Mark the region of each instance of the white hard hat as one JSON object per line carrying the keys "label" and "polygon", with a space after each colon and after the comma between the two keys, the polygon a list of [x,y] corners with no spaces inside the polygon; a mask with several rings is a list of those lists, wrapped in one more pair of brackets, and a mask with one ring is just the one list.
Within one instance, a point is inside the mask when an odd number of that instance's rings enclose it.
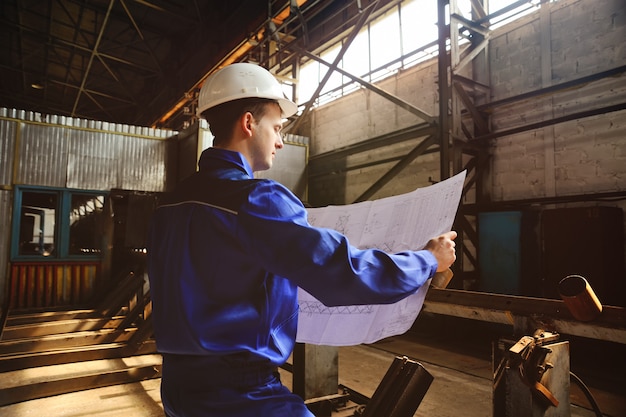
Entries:
{"label": "white hard hat", "polygon": [[272,74],[263,67],[249,63],[235,63],[221,69],[209,76],[202,86],[199,94],[197,114],[200,116],[203,112],[220,104],[231,101],[246,98],[264,98],[278,101],[283,117],[288,117],[296,113],[297,105],[285,97],[280,84]]}

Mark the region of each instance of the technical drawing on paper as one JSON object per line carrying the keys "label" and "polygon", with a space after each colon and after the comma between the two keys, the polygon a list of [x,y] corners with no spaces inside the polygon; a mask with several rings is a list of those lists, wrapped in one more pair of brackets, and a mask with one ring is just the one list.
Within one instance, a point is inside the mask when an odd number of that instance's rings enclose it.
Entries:
{"label": "technical drawing on paper", "polygon": [[358,305],[346,306],[328,307],[318,301],[301,301],[299,304],[299,310],[300,314],[329,314],[327,315],[336,314],[369,314],[373,313],[373,305]]}
{"label": "technical drawing on paper", "polygon": [[[345,235],[353,246],[363,249],[375,248],[391,253],[407,250],[421,250],[429,239],[451,230],[461,196],[466,173],[463,172],[442,182],[402,195],[348,205],[309,209],[309,223],[314,226],[334,229]],[[300,307],[297,342],[327,345],[350,345],[373,342],[408,330],[420,311],[428,288],[428,281],[414,294],[397,303],[388,305],[328,307],[300,288],[298,299]]]}

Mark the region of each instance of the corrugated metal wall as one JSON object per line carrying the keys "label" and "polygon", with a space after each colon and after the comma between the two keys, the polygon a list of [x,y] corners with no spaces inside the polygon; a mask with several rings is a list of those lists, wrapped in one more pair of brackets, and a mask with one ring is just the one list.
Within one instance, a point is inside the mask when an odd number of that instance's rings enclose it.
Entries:
{"label": "corrugated metal wall", "polygon": [[57,126],[39,125],[17,122],[17,154],[13,157],[17,159],[17,166],[15,184],[22,184],[53,187],[65,187],[68,161],[68,147],[67,128]]}
{"label": "corrugated metal wall", "polygon": [[165,159],[166,157],[166,143],[163,141],[157,141],[145,139],[139,139],[126,136],[121,139],[121,147],[118,159],[118,172],[120,184],[119,188],[130,190],[151,191],[165,191],[166,187]]}
{"label": "corrugated metal wall", "polygon": [[[0,109],[0,182],[5,185],[18,184],[96,190],[108,190],[114,188],[145,191],[164,191],[166,146],[164,139],[176,135],[172,131],[53,116],[42,116],[37,113]],[[13,179],[13,161],[17,161],[17,168]]]}
{"label": "corrugated metal wall", "polygon": [[12,201],[13,203],[11,188],[10,186],[13,169],[14,140],[16,136],[16,131],[17,123],[4,119],[0,119],[0,296],[4,296],[6,281],[6,266],[8,262],[8,258],[10,242],[11,219]]}
{"label": "corrugated metal wall", "polygon": [[5,293],[6,279],[5,275],[7,270],[10,242],[11,218],[12,203],[13,201],[11,192],[7,190],[0,190],[0,298],[0,302],[2,302]]}
{"label": "corrugated metal wall", "polygon": [[14,121],[0,118],[0,187],[6,189],[10,187],[13,170],[14,151],[18,124]]}
{"label": "corrugated metal wall", "polygon": [[171,131],[35,113],[12,109],[0,108],[0,296],[2,301],[6,294],[7,284],[11,283],[11,308],[44,307],[62,305],[81,304],[91,297],[100,284],[99,279],[100,264],[96,262],[79,263],[60,260],[56,262],[14,262],[11,266],[10,278],[6,276],[11,238],[11,214],[14,185],[26,185],[104,191],[116,188],[137,191],[160,192],[166,189],[165,169],[168,145],[166,139],[178,133]]}

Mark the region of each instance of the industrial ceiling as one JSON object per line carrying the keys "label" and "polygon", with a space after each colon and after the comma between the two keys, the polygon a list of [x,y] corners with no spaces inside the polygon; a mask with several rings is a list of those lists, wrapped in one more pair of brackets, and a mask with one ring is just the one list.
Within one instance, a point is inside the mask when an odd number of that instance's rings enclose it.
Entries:
{"label": "industrial ceiling", "polygon": [[[3,0],[0,5],[0,107],[134,125],[179,129],[190,110],[187,104],[205,76],[228,60],[242,60],[242,47],[252,48],[267,27],[284,32],[291,31],[290,39],[309,38],[306,27],[325,27],[321,22],[331,20],[347,8],[361,8],[361,1],[299,0],[236,0]],[[345,10],[340,18],[344,24],[347,20]],[[326,27],[322,32],[330,36],[333,32]],[[335,21],[334,26],[343,26]]]}

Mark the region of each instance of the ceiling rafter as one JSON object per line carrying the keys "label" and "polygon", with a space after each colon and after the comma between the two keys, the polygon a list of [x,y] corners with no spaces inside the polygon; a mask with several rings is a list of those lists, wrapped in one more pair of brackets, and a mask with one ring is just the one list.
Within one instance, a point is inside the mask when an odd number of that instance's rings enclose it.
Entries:
{"label": "ceiling rafter", "polygon": [[[363,10],[375,0],[244,0],[233,2],[218,0],[51,0],[39,3],[37,8],[24,6],[23,0],[2,0],[0,7],[0,106],[37,112],[79,117],[126,124],[151,126],[181,102],[183,106],[157,127],[180,129],[189,116],[182,111],[188,98],[193,100],[195,93],[208,74],[226,63],[255,59],[251,51],[255,49],[247,42],[252,34],[272,40],[279,53],[273,59],[278,63],[277,76],[295,82],[294,65],[298,52],[292,45],[304,46],[306,50],[313,51],[332,37],[346,36],[359,17],[358,4],[363,3]],[[399,0],[377,0],[381,4],[391,4]],[[269,48],[266,58],[277,51]]]}
{"label": "ceiling rafter", "polygon": [[97,50],[100,43],[106,27],[107,22],[115,0],[110,0],[109,7],[105,16],[97,39],[92,51],[85,71],[82,78],[80,88],[76,97],[72,111],[71,115],[74,116],[76,115],[76,109],[80,100],[80,97],[83,92],[88,77],[92,67],[93,61],[97,54]]}

